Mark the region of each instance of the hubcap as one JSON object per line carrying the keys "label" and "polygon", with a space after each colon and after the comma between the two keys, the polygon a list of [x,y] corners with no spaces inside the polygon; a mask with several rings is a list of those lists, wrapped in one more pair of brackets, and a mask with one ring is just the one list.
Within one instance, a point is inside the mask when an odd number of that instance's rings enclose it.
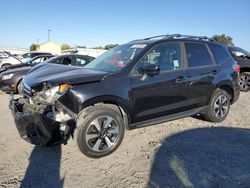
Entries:
{"label": "hubcap", "polygon": [[214,109],[216,117],[221,118],[222,118],[227,114],[229,107],[229,103],[228,98],[224,95],[220,95],[217,99],[214,105]]}
{"label": "hubcap", "polygon": [[114,145],[117,141],[119,133],[119,130],[117,122],[111,117],[109,116],[105,116],[103,117],[99,117],[90,123],[86,132],[86,142],[89,148],[97,152],[102,152],[107,150]]}
{"label": "hubcap", "polygon": [[242,76],[241,74],[239,81],[240,87],[244,90],[248,90],[250,87],[250,76],[245,74],[243,74]]}

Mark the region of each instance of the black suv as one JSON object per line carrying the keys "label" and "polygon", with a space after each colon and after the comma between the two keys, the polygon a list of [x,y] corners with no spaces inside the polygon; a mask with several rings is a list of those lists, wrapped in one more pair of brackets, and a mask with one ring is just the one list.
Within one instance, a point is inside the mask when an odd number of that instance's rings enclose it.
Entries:
{"label": "black suv", "polygon": [[238,99],[240,92],[238,82],[239,67],[235,62],[226,47],[206,37],[175,35],[164,35],[134,41],[119,46],[105,53],[82,68],[70,66],[58,66],[54,68],[49,67],[46,72],[44,66],[42,70],[37,69],[28,74],[23,80],[25,96],[18,99],[11,98],[10,104],[18,131],[23,138],[34,144],[48,146],[60,143],[66,143],[70,136],[74,138],[82,153],[90,157],[101,157],[109,154],[117,148],[123,139],[125,129],[131,129],[198,114],[202,115],[207,121],[220,122],[224,120],[228,114],[230,106]]}
{"label": "black suv", "polygon": [[250,53],[243,49],[238,47],[229,47],[229,51],[237,63],[240,67],[240,73],[239,82],[241,91],[249,91],[250,89]]}

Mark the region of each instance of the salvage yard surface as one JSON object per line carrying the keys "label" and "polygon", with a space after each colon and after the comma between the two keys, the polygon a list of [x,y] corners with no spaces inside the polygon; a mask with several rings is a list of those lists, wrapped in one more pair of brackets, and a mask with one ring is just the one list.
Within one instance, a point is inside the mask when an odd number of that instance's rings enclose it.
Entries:
{"label": "salvage yard surface", "polygon": [[193,118],[187,118],[131,131],[127,131],[124,139],[120,147],[112,155],[98,159],[91,159],[81,154],[76,145],[71,139],[67,145],[48,148],[36,147],[29,144],[24,141],[19,137],[8,106],[8,96],[0,92],[0,187],[57,187],[55,188],[65,187],[174,187],[178,188],[185,187],[223,187],[227,188],[234,187],[250,187],[250,93],[242,93],[238,102],[232,106],[230,113],[226,120],[220,124],[215,124]]}

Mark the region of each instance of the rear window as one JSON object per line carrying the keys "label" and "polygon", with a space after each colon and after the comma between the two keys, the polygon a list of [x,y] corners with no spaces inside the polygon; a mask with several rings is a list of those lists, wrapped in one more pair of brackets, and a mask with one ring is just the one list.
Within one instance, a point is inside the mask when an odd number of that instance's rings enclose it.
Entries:
{"label": "rear window", "polygon": [[204,44],[194,43],[185,43],[186,53],[187,53],[188,67],[193,68],[191,67],[207,66],[212,64],[211,58],[208,51],[206,46]]}
{"label": "rear window", "polygon": [[211,44],[210,43],[209,47],[212,52],[216,62],[216,64],[222,64],[228,61],[229,57],[225,50],[222,46]]}

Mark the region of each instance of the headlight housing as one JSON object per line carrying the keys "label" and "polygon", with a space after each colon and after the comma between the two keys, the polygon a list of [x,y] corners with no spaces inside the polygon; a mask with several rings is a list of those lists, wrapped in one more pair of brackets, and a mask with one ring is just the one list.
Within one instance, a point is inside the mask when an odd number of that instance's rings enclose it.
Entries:
{"label": "headlight housing", "polygon": [[7,80],[11,79],[14,75],[13,73],[10,74],[2,75],[2,80]]}
{"label": "headlight housing", "polygon": [[69,86],[68,84],[64,83],[65,84],[61,84],[57,86],[52,87],[48,89],[45,89],[39,92],[35,93],[33,100],[36,101],[41,102],[39,103],[53,104],[57,98],[58,99],[61,96],[68,90]]}

